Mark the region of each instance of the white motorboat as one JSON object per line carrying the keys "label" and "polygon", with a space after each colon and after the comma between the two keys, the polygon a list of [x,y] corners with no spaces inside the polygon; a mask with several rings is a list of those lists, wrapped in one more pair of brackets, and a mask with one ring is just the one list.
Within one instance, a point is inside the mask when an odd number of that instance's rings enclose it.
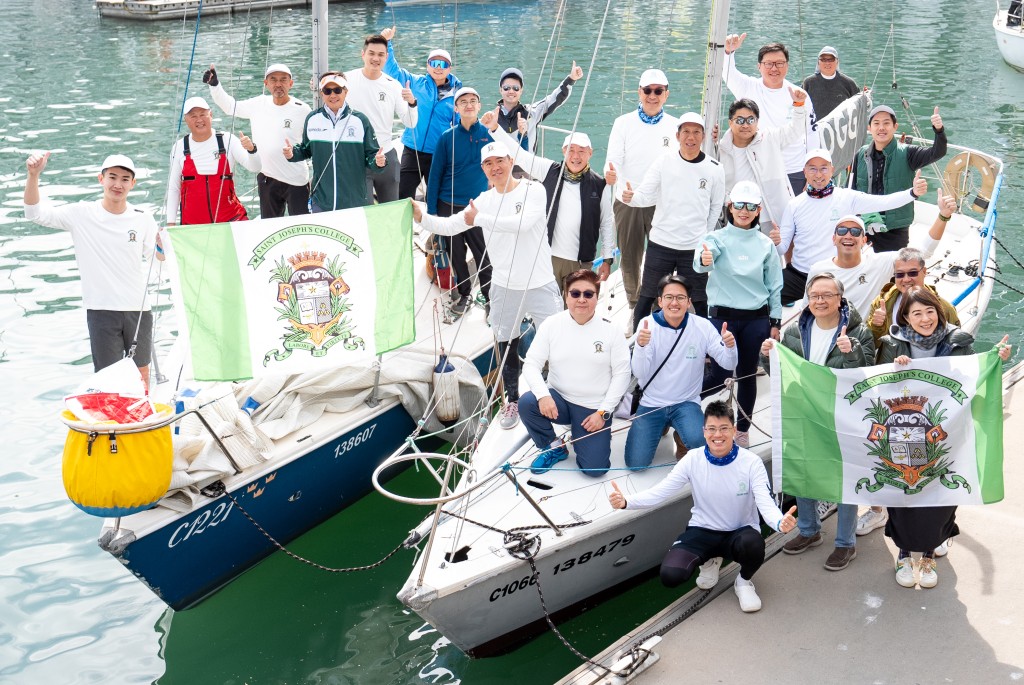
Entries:
{"label": "white motorboat", "polygon": [[[997,4],[997,12],[993,20],[993,28],[998,48],[1005,62],[1017,70],[1024,71],[1024,24],[1020,15],[1024,12],[1024,8],[1018,1],[1013,12],[1016,16],[1010,17],[1010,10],[999,10]],[[1015,5],[1011,3],[1011,9]]]}

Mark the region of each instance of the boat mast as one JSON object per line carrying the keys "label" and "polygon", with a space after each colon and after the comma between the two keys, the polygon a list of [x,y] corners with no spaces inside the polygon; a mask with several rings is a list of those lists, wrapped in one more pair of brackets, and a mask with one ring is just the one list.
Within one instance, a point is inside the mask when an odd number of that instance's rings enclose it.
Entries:
{"label": "boat mast", "polygon": [[[711,18],[709,29],[702,108],[705,124],[705,131],[710,133],[720,119],[724,61],[725,56],[724,47],[728,29],[728,22],[731,0],[713,0]],[[714,151],[716,145],[709,134],[704,137],[703,151],[708,155],[718,158]]]}
{"label": "boat mast", "polygon": [[328,64],[328,0],[312,0],[312,70],[311,87],[315,94],[316,109],[322,106],[322,99],[318,86],[319,76],[329,69]]}

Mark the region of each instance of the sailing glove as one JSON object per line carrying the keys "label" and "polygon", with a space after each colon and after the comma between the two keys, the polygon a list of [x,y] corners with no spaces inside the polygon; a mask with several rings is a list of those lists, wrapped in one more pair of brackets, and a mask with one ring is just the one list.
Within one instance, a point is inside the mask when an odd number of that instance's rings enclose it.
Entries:
{"label": "sailing glove", "polygon": [[219,82],[215,69],[212,67],[206,71],[203,76],[203,83],[207,84],[212,87],[218,86]]}

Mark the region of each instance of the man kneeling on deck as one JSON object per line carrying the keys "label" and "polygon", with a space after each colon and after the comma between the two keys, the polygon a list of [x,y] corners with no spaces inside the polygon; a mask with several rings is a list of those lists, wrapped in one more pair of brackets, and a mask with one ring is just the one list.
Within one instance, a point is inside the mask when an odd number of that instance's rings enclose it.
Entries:
{"label": "man kneeling on deck", "polygon": [[760,532],[758,513],[775,530],[786,534],[796,526],[795,505],[784,516],[774,501],[766,470],[760,457],[734,443],[735,425],[732,411],[724,401],[715,401],[708,405],[704,414],[704,431],[707,443],[702,457],[684,459],[677,463],[667,477],[650,489],[631,495],[628,502],[613,480],[609,503],[616,509],[640,509],[655,506],[690,483],[694,505],[688,525],[666,554],[660,572],[663,585],[675,587],[689,580],[699,567],[700,572],[696,582],[699,588],[709,590],[717,584],[723,557],[729,557],[741,566],[733,588],[744,612],[757,612],[762,606],[751,580],[765,560],[765,544]]}

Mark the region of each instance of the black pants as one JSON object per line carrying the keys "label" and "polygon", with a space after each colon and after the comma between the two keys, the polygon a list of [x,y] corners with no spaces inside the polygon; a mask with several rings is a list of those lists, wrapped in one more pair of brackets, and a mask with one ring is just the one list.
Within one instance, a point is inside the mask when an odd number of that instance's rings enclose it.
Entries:
{"label": "black pants", "polygon": [[764,541],[759,531],[748,526],[734,531],[719,531],[696,527],[687,527],[667,553],[662,563],[660,572],[662,583],[668,587],[675,587],[689,580],[701,565],[714,557],[723,557],[731,559],[740,565],[740,576],[745,580],[750,580],[764,562],[765,552]]}
{"label": "black pants", "polygon": [[897,251],[908,245],[909,239],[909,228],[897,228],[889,231],[871,236],[870,241],[874,250],[876,253]]}
{"label": "black pants", "polygon": [[633,316],[634,328],[638,327],[640,321],[649,314],[658,296],[658,281],[668,274],[675,273],[684,278],[694,311],[698,316],[707,317],[707,303],[706,286],[709,274],[696,272],[693,268],[694,250],[678,250],[660,245],[649,240],[644,262],[643,273],[639,294]]}
{"label": "black pants", "polygon": [[308,202],[310,193],[308,185],[295,186],[267,176],[261,172],[257,176],[261,218],[274,218],[284,216],[286,207],[289,215],[294,216],[308,214],[309,210]]}
{"label": "black pants", "polygon": [[432,154],[416,151],[406,147],[403,151],[400,174],[398,195],[399,199],[413,198],[420,182],[429,178],[432,158]]}
{"label": "black pants", "polygon": [[[470,296],[472,292],[472,276],[467,261],[467,249],[472,254],[477,267],[477,274],[483,296],[489,299],[489,294],[492,268],[486,250],[486,245],[481,227],[475,226],[467,231],[444,238],[448,245],[451,262],[457,278],[457,290],[461,296]],[[438,200],[438,216],[449,217],[463,210],[463,206],[454,205]]]}
{"label": "black pants", "polygon": [[[728,310],[725,314],[718,312],[709,319],[716,330],[720,330],[723,323],[728,323],[728,331],[735,335],[738,358],[735,374],[737,378],[737,401],[741,410],[736,421],[737,431],[749,431],[750,421],[748,417],[752,417],[757,395],[757,383],[756,376],[759,360],[760,348],[765,339],[769,338],[771,327],[767,312],[762,316],[746,316],[742,312],[738,317],[736,310]],[[710,359],[711,372],[708,377],[707,390],[714,392],[720,390],[726,379],[733,377],[733,371],[722,368],[715,360]]]}
{"label": "black pants", "polygon": [[501,375],[507,402],[518,402],[520,396],[519,392],[518,381],[521,371],[521,360],[519,356],[519,338],[518,336],[507,342],[498,342],[499,355],[506,360],[501,370]]}
{"label": "black pants", "polygon": [[800,300],[804,297],[808,274],[795,269],[792,265],[787,265],[783,270],[783,287],[781,293],[781,303],[786,306]]}

